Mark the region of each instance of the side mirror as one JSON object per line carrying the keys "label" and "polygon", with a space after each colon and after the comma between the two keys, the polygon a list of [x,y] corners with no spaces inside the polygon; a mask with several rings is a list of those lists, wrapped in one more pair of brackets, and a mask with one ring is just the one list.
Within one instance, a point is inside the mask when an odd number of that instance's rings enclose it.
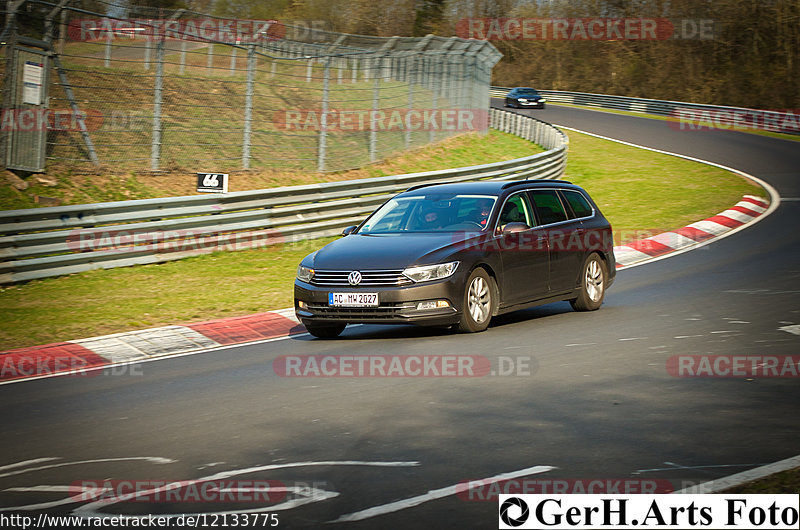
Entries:
{"label": "side mirror", "polygon": [[509,234],[523,232],[528,230],[532,228],[525,223],[521,222],[510,222],[503,227],[502,234]]}
{"label": "side mirror", "polygon": [[343,237],[349,235],[355,231],[357,227],[357,225],[351,225],[343,229],[341,236],[342,235]]}

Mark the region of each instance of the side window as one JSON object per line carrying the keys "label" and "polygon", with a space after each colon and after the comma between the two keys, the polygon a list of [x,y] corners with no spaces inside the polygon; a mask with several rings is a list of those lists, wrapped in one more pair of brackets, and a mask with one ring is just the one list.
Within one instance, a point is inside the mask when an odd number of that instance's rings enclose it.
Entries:
{"label": "side window", "polygon": [[518,193],[508,198],[504,204],[498,222],[498,227],[502,230],[505,225],[512,222],[521,222],[526,224],[531,227],[536,225],[535,223],[530,204],[526,197],[525,193]]}
{"label": "side window", "polygon": [[536,190],[529,192],[542,225],[545,225],[565,221],[569,218],[568,217],[560,200],[556,190]]}
{"label": "side window", "polygon": [[563,195],[570,206],[576,218],[590,217],[592,214],[593,208],[581,193],[573,191],[562,190]]}

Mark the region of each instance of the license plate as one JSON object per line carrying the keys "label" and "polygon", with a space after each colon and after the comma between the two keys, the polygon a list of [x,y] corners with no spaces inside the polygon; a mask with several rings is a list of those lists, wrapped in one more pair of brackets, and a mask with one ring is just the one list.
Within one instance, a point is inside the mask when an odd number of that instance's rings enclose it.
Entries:
{"label": "license plate", "polygon": [[329,306],[346,307],[378,307],[378,293],[329,293]]}

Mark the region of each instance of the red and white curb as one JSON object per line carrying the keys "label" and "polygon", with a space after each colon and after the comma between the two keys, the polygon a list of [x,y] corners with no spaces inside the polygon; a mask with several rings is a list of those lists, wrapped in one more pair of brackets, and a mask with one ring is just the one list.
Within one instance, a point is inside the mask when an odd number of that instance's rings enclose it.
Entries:
{"label": "red and white curb", "polygon": [[293,308],[275,311],[184,325],[176,325],[128,332],[0,352],[0,384],[17,380],[68,374],[83,376],[89,371],[109,366],[140,362],[161,357],[195,353],[231,345],[281,338],[306,332],[295,316]]}
{"label": "red and white curb", "polygon": [[766,201],[758,197],[747,195],[733,207],[713,217],[689,225],[679,230],[658,235],[636,242],[614,248],[618,269],[635,266],[672,256],[704,246],[713,241],[726,237],[771,214],[778,208],[781,198],[777,190],[767,182],[743,171],[713,162],[690,156],[654,148],[617,139],[570,127],[556,124],[556,127],[616,143],[719,168],[742,177],[759,186],[769,194],[770,200]]}
{"label": "red and white curb", "polygon": [[619,246],[613,247],[618,269],[651,260],[678,251],[695,248],[708,241],[717,238],[754,220],[768,210],[769,202],[756,196],[746,195],[734,206],[712,217],[696,222],[674,231],[666,232]]}
{"label": "red and white curb", "polygon": [[[295,317],[293,308],[184,325],[177,325],[127,332],[0,352],[0,384],[70,374],[81,376],[98,372],[101,368],[149,361],[167,356],[188,355],[239,344],[282,339],[307,332]],[[765,185],[773,199],[772,204],[755,196],[746,196],[733,207],[707,219],[693,223],[681,229],[664,233],[614,248],[618,268],[631,267],[690,250],[727,236],[773,211],[779,202],[770,187]]]}

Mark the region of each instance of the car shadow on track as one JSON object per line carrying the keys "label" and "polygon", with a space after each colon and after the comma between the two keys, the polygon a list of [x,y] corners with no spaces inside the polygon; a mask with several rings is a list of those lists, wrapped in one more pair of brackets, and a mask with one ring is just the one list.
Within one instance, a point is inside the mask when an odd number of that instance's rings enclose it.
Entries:
{"label": "car shadow on track", "polygon": [[[341,335],[333,339],[318,339],[308,334],[293,336],[292,340],[304,341],[315,340],[364,340],[387,339],[395,340],[402,339],[416,339],[430,337],[444,337],[457,335],[470,336],[470,334],[460,334],[453,328],[438,326],[431,327],[410,325],[359,324],[361,325],[349,325]],[[540,319],[561,314],[574,312],[568,302],[558,302],[493,317],[487,332],[491,333],[491,329]]]}

